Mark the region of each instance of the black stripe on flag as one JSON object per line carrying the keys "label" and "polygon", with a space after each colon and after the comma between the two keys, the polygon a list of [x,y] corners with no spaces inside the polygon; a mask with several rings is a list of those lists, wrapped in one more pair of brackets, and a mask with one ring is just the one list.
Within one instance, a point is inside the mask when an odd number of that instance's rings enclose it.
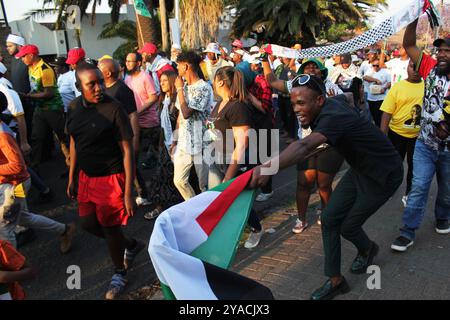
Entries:
{"label": "black stripe on flag", "polygon": [[271,290],[265,286],[253,280],[228,270],[223,269],[203,261],[208,282],[213,292],[219,300],[274,300]]}

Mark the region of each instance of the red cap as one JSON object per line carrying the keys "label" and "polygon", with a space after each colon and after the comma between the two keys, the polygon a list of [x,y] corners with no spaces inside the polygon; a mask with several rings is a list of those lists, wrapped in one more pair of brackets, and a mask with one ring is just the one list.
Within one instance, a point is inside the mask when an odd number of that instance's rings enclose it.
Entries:
{"label": "red cap", "polygon": [[16,58],[20,58],[28,54],[40,55],[39,54],[39,50],[37,46],[30,44],[31,45],[26,45],[20,48],[19,52],[15,55]]}
{"label": "red cap", "polygon": [[243,48],[243,43],[238,39],[237,39],[233,41],[232,46],[240,48]]}
{"label": "red cap", "polygon": [[152,43],[145,43],[143,47],[139,51],[138,49],[138,53],[142,54],[143,53],[152,54],[156,54],[158,51],[156,45],[155,45]]}
{"label": "red cap", "polygon": [[85,50],[82,48],[74,48],[70,50],[69,49],[68,56],[66,62],[66,64],[72,65],[73,64],[77,64],[81,59],[85,58]]}

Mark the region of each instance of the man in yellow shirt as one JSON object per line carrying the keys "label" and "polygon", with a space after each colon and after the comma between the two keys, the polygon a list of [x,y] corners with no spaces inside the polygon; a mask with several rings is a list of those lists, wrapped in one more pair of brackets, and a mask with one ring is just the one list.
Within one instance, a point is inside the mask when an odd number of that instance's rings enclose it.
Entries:
{"label": "man in yellow shirt", "polygon": [[62,151],[66,159],[66,164],[69,164],[69,154],[64,127],[65,122],[64,115],[64,105],[58,89],[56,76],[52,68],[42,60],[39,55],[39,49],[34,45],[24,45],[14,57],[21,58],[24,64],[28,66],[31,92],[22,94],[22,96],[32,100],[35,104],[35,108],[33,118],[32,143],[33,145],[31,165],[32,169],[37,169],[42,161],[45,150],[44,147],[47,141],[48,133],[50,130],[55,133],[60,143]]}
{"label": "man in yellow shirt", "polygon": [[408,167],[406,192],[402,199],[404,206],[406,206],[407,197],[411,189],[413,172],[413,156],[415,145],[420,129],[420,123],[424,90],[424,83],[420,75],[415,69],[414,63],[411,60],[408,66],[408,79],[400,81],[394,85],[387,95],[380,109],[383,113],[380,128],[389,138],[403,159],[407,156]]}

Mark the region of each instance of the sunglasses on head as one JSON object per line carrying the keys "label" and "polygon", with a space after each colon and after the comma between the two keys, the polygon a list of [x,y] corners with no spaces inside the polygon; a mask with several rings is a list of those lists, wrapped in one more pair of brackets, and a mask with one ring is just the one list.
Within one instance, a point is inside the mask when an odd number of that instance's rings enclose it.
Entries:
{"label": "sunglasses on head", "polygon": [[319,90],[319,92],[325,96],[326,96],[326,92],[324,90],[323,85],[321,85],[313,78],[308,74],[303,74],[296,76],[292,81],[292,83],[293,87],[302,86],[306,86],[316,91]]}

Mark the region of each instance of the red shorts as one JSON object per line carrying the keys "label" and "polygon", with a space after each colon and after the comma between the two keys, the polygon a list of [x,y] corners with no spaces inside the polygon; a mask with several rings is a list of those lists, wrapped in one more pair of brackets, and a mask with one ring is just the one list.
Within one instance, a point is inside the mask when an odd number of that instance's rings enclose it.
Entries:
{"label": "red shorts", "polygon": [[125,174],[121,173],[111,175],[102,177],[89,177],[80,169],[78,187],[78,194],[77,198],[78,202],[79,216],[83,217],[95,214],[101,226],[108,227],[123,225],[126,225],[128,220],[128,216],[125,211],[124,202]]}

